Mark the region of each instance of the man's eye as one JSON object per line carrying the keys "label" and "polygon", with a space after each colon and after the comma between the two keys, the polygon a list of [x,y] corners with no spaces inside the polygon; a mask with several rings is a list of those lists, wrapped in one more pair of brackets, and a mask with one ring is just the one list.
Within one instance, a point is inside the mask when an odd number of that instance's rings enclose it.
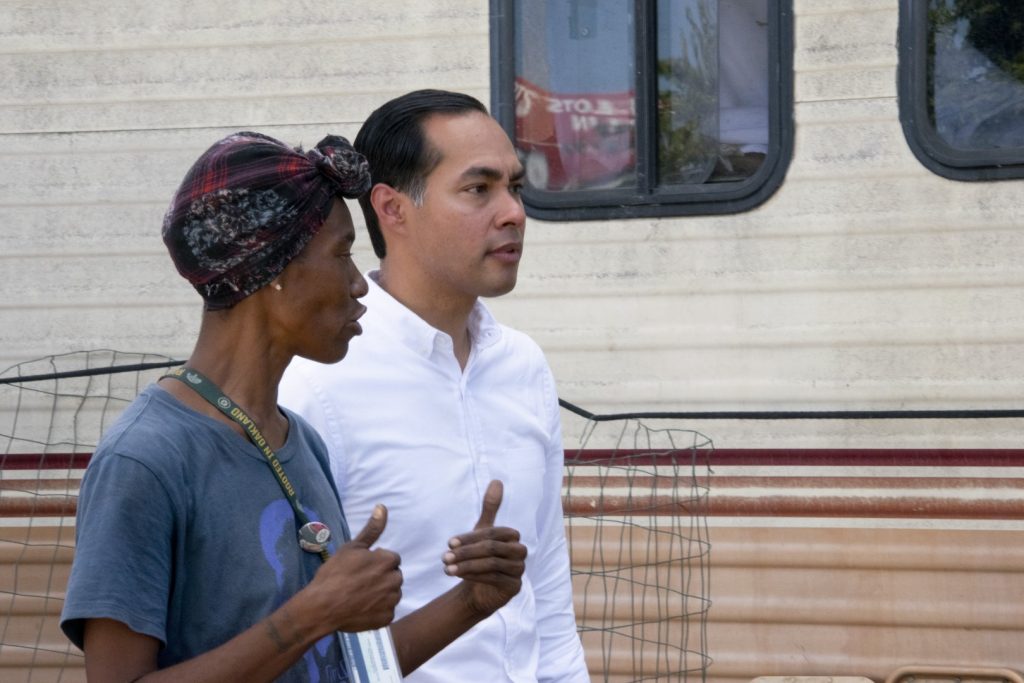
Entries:
{"label": "man's eye", "polygon": [[510,186],[510,190],[512,194],[518,195],[522,193],[524,186],[525,185],[521,183],[517,183]]}

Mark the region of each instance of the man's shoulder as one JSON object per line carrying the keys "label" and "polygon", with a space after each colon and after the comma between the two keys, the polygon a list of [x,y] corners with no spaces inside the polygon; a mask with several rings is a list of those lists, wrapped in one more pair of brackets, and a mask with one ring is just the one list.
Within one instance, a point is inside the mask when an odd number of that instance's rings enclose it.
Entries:
{"label": "man's shoulder", "polygon": [[513,353],[513,358],[528,359],[534,362],[547,363],[543,350],[533,337],[521,330],[495,321],[495,327],[499,335],[500,343],[503,347],[503,353]]}
{"label": "man's shoulder", "polygon": [[318,430],[325,429],[325,421],[340,421],[343,417],[342,405],[358,405],[361,397],[381,383],[381,368],[387,357],[372,341],[358,338],[367,348],[359,349],[355,343],[351,343],[348,353],[341,361],[334,363],[323,363],[299,357],[293,359],[286,370],[278,386],[278,401],[280,405],[293,411],[311,423]]}
{"label": "man's shoulder", "polygon": [[525,348],[529,347],[539,352],[542,350],[532,336],[525,332],[516,328],[510,326],[503,323],[496,323],[497,326],[501,333],[503,338],[507,338],[510,343],[521,345]]}
{"label": "man's shoulder", "polygon": [[481,338],[486,346],[490,339],[507,348],[510,347],[515,350],[536,355],[543,357],[543,351],[537,342],[527,333],[498,320],[484,301],[478,299],[470,316],[469,324],[471,331]]}

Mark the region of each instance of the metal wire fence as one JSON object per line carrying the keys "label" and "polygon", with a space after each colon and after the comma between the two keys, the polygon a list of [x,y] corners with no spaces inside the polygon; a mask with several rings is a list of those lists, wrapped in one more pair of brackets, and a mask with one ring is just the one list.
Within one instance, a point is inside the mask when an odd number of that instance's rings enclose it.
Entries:
{"label": "metal wire fence", "polygon": [[[585,420],[578,447],[567,450],[563,494],[579,630],[595,682],[704,680],[709,664],[707,630],[710,544],[707,537],[708,459],[712,445],[708,438],[659,418],[653,428],[634,415],[614,420],[589,419],[573,411],[565,419]],[[59,617],[74,548],[74,519],[79,481],[101,435],[147,384],[181,361],[161,355],[95,350],[52,356],[16,365],[0,374],[0,681],[84,681],[83,654],[68,642],[59,629]]]}

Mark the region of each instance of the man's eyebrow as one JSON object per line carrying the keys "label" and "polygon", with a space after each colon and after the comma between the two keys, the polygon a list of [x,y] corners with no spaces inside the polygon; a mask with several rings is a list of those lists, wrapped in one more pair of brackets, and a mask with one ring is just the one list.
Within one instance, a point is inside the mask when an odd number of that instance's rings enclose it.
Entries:
{"label": "man's eyebrow", "polygon": [[[465,170],[460,176],[465,179],[476,178],[482,178],[493,182],[500,180],[505,176],[502,171],[490,166],[473,166]],[[518,166],[514,172],[509,177],[510,181],[517,181],[523,178],[525,174],[525,170],[522,166]]]}

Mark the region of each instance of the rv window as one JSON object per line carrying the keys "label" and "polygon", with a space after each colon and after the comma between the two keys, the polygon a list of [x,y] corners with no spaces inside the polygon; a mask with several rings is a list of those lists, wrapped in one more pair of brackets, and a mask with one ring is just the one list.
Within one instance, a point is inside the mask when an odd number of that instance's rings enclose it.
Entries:
{"label": "rv window", "polygon": [[910,145],[923,163],[937,173],[955,179],[978,180],[1024,176],[1024,3],[995,0],[916,0],[901,4],[900,102],[902,123]]}
{"label": "rv window", "polygon": [[787,167],[791,144],[791,35],[789,3],[772,0],[664,0],[608,3],[595,0],[492,0],[493,110],[515,141],[528,175],[524,199],[532,216],[556,219],[736,212],[758,205],[776,189]]}

